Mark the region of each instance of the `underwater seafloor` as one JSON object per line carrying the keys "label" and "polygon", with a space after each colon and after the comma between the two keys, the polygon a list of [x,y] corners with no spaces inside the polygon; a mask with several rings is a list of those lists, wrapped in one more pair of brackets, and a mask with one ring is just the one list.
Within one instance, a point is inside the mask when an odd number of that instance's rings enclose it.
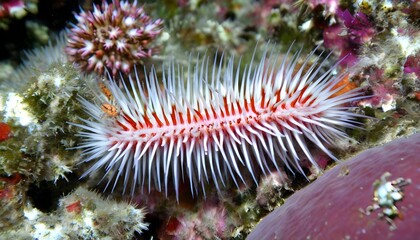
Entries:
{"label": "underwater seafloor", "polygon": [[[98,65],[94,66],[76,51],[89,35],[86,29],[97,26],[84,26],[74,14],[93,11],[99,27],[107,24],[99,16],[101,1],[0,0],[0,239],[246,239],[296,239],[416,239],[420,231],[420,201],[420,134],[420,66],[420,0],[347,1],[329,0],[272,1],[240,0],[220,1],[181,0],[137,1],[138,8],[143,7],[144,13],[139,17],[149,28],[140,33],[132,32],[132,40],[139,36],[141,40],[121,42],[122,46],[140,44],[144,50],[127,65],[114,63],[111,69]],[[360,88],[366,98],[352,102],[351,111],[364,115],[356,120],[364,124],[362,129],[343,129],[351,138],[328,147],[340,161],[336,161],[309,143],[308,147],[319,168],[302,158],[301,167],[306,176],[283,168],[258,174],[258,187],[249,175],[245,175],[247,185],[228,182],[217,191],[213,183],[205,184],[206,197],[200,190],[197,196],[191,197],[189,181],[185,181],[176,186],[179,198],[171,191],[146,190],[123,194],[123,187],[118,184],[113,191],[105,187],[107,180],[98,184],[105,173],[104,168],[80,179],[93,163],[82,163],[86,158],[77,147],[83,140],[80,127],[71,123],[82,124],[81,119],[90,119],[80,101],[80,97],[94,102],[98,95],[108,93],[108,89],[95,80],[108,75],[132,74],[133,69],[156,68],[157,76],[161,74],[163,64],[174,60],[181,66],[186,66],[200,54],[209,56],[210,62],[218,54],[233,55],[243,63],[250,62],[255,49],[255,59],[261,59],[266,42],[282,57],[293,43],[291,52],[302,50],[301,56],[306,56],[317,46],[315,53],[332,52],[319,72],[325,72],[341,59],[335,72],[348,72],[343,79],[344,91]],[[102,103],[100,120],[116,117],[118,110],[114,105]],[[109,37],[113,42],[121,32],[117,28]],[[96,52],[98,58],[106,53],[106,48]],[[136,19],[124,22],[131,26]],[[81,53],[91,50],[87,45]],[[127,11],[114,10],[118,15]]]}

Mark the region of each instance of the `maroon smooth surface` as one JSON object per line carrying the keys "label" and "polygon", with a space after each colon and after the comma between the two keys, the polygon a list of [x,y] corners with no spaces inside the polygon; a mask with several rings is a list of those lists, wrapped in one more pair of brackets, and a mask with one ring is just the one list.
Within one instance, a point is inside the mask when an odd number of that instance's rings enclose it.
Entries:
{"label": "maroon smooth surface", "polygon": [[[408,240],[413,239],[420,239],[420,134],[415,134],[410,137],[393,141],[385,145],[364,151],[352,159],[341,163],[336,166],[305,188],[297,192],[287,199],[286,203],[265,217],[255,228],[247,238],[251,240],[280,239],[290,240],[295,239],[400,239]],[[405,195],[401,201],[395,203],[401,214],[401,218],[395,218],[394,222],[397,228],[390,231],[390,226],[385,219],[378,216],[382,209],[375,210],[369,215],[362,214],[359,209],[365,209],[374,203],[373,198],[374,188],[372,184],[386,172],[390,172],[392,176],[388,178],[388,182],[400,177],[411,179],[412,183],[402,188]],[[346,175],[342,175],[346,170],[350,172]]]}

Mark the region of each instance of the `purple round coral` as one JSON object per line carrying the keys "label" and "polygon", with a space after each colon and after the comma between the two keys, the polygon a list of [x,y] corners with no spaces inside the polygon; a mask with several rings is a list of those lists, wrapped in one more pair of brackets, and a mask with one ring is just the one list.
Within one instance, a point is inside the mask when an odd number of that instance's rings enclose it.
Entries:
{"label": "purple round coral", "polygon": [[420,140],[420,134],[416,134],[408,138],[396,140],[386,145],[365,151],[354,158],[338,165],[319,178],[314,183],[291,196],[283,205],[270,214],[260,222],[247,239],[403,239],[417,239],[420,234],[420,176],[420,162],[419,158]]}
{"label": "purple round coral", "polygon": [[69,30],[68,39],[68,43],[65,50],[69,57],[70,61],[74,62],[84,71],[89,72],[93,71],[102,75],[107,68],[114,76],[119,71],[129,73],[133,68],[135,64],[141,64],[143,59],[152,55],[155,50],[150,45],[161,31],[163,22],[159,19],[154,21],[144,12],[143,8],[137,6],[137,1],[130,3],[126,1],[113,0],[110,4],[104,1],[101,6],[93,6],[93,12],[88,12],[82,11],[74,16],[78,22]]}

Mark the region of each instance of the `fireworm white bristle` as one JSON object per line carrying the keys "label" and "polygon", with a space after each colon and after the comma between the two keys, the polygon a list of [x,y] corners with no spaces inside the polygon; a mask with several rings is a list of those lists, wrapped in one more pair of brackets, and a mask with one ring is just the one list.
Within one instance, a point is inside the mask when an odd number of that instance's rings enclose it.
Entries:
{"label": "fireworm white bristle", "polygon": [[[290,57],[290,48],[282,60],[266,46],[260,62],[254,65],[254,57],[242,70],[232,57],[225,61],[223,56],[215,57],[212,64],[208,57],[198,57],[194,64],[189,64],[185,69],[173,61],[163,67],[160,81],[154,68],[145,71],[141,82],[139,72],[118,84],[111,78],[107,86],[112,95],[112,100],[107,96],[101,96],[99,103],[92,103],[85,99],[79,99],[91,118],[81,119],[82,123],[71,123],[83,129],[79,134],[83,140],[78,147],[83,150],[84,162],[94,162],[81,177],[86,177],[92,172],[105,169],[104,178],[108,179],[107,187],[111,185],[113,191],[118,181],[123,181],[124,191],[129,187],[132,195],[138,187],[167,192],[171,181],[178,199],[180,181],[188,181],[192,195],[198,194],[200,187],[204,191],[206,183],[213,182],[219,192],[229,178],[238,186],[246,180],[243,174],[248,173],[258,185],[257,171],[265,174],[284,166],[292,172],[298,171],[304,174],[299,162],[304,157],[318,167],[308,147],[309,141],[332,158],[336,159],[325,146],[348,137],[342,128],[360,128],[360,124],[354,118],[362,116],[353,112],[344,104],[364,98],[358,88],[337,95],[344,86],[337,86],[346,73],[335,75],[335,66],[321,73],[322,66],[327,62],[313,50],[302,64],[297,64],[301,50]],[[107,116],[100,108],[105,103],[114,106],[118,111],[116,116]]]}

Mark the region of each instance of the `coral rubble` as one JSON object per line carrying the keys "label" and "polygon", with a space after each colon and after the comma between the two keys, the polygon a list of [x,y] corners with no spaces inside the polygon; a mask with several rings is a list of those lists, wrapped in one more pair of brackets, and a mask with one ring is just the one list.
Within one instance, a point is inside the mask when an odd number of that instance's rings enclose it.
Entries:
{"label": "coral rubble", "polygon": [[44,213],[37,209],[29,205],[23,207],[24,216],[22,220],[16,224],[7,231],[0,233],[0,238],[35,239],[132,239],[136,233],[140,233],[147,229],[147,224],[143,222],[145,215],[144,210],[123,202],[116,202],[112,200],[105,200],[98,194],[83,188],[77,188],[74,192],[62,198],[59,203],[58,208],[54,213]]}

